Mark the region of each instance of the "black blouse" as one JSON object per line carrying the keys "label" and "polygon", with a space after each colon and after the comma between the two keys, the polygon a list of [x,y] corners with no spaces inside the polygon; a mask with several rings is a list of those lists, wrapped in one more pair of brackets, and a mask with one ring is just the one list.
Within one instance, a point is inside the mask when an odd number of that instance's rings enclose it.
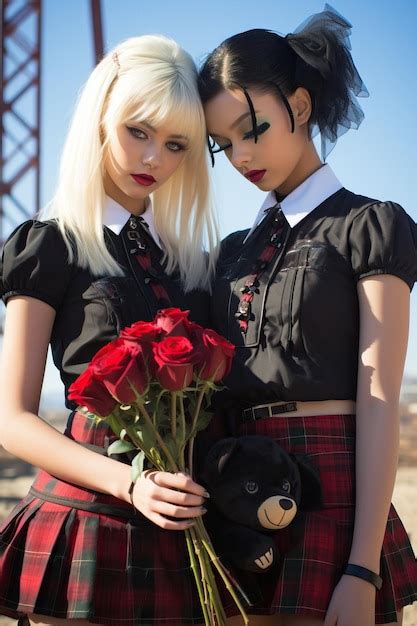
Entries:
{"label": "black blouse", "polygon": [[258,290],[253,299],[246,335],[241,332],[236,316],[242,289],[254,263],[268,244],[271,224],[266,217],[244,243],[248,230],[234,233],[223,240],[212,302],[213,327],[237,345],[237,353],[231,373],[225,382],[227,390],[222,393],[220,405],[242,407],[283,400],[305,401],[335,399],[356,400],[359,328],[359,308],[356,284],[363,277],[380,274],[392,274],[404,280],[411,289],[417,278],[417,226],[399,205],[391,202],[380,202],[356,195],[342,188],[314,209],[292,229],[286,220],[281,244],[261,276]]}
{"label": "black blouse", "polygon": [[[139,320],[150,321],[162,306],[156,297],[150,281],[157,280],[165,289],[173,306],[189,310],[191,319],[205,326],[209,326],[209,295],[203,291],[195,290],[185,294],[178,275],[166,276],[158,262],[148,273],[142,269],[135,256],[138,252],[128,235],[129,219],[118,236],[105,226],[106,245],[111,253],[124,269],[125,275],[120,277],[108,276],[93,276],[88,269],[82,269],[74,263],[69,263],[67,249],[55,221],[43,222],[32,220],[24,223],[13,232],[4,246],[0,271],[0,293],[5,303],[11,296],[26,295],[44,301],[55,309],[56,313],[51,339],[52,356],[65,386],[66,407],[72,409],[77,407],[67,399],[68,388],[78,375],[82,373],[96,352],[107,343],[115,338],[122,328]],[[149,246],[153,246],[152,253],[154,258],[161,258],[162,252],[145,231],[145,237]],[[138,228],[144,229],[138,220]]]}

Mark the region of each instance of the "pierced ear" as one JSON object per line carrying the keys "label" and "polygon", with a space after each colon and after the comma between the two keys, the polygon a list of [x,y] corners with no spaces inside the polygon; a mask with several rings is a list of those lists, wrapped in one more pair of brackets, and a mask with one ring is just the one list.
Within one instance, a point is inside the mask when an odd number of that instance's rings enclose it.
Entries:
{"label": "pierced ear", "polygon": [[204,468],[204,478],[209,484],[213,481],[220,477],[226,465],[238,446],[238,439],[233,437],[223,439],[216,443],[210,450],[206,458]]}
{"label": "pierced ear", "polygon": [[297,466],[300,474],[301,486],[301,498],[299,508],[303,510],[312,510],[321,508],[323,499],[322,490],[319,474],[315,467],[308,461],[306,456],[291,455]]}
{"label": "pierced ear", "polygon": [[306,88],[302,87],[298,87],[295,91],[290,97],[294,117],[298,126],[301,126],[308,123],[311,116],[312,110],[312,102],[310,94]]}

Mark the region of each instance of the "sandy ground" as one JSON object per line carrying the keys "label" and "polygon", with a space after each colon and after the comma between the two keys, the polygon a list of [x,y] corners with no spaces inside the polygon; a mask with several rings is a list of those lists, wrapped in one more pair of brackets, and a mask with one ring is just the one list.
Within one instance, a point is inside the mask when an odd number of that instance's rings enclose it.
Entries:
{"label": "sandy ground", "polygon": [[[28,464],[11,457],[0,449],[0,521],[22,496],[26,494],[32,480],[34,472],[33,468]],[[417,467],[399,467],[393,501],[410,535],[414,550],[417,554]],[[417,602],[411,607],[405,607],[403,626],[417,626]],[[0,616],[0,626],[16,626],[16,622]]]}

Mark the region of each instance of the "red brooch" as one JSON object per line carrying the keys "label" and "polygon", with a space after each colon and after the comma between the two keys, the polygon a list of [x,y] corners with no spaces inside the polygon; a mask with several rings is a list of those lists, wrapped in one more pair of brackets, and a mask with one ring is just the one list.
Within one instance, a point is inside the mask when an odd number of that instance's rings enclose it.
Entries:
{"label": "red brooch", "polygon": [[255,295],[259,293],[259,280],[269,263],[275,255],[282,245],[282,237],[285,225],[285,218],[280,208],[278,210],[275,208],[276,213],[273,222],[271,233],[266,246],[254,264],[251,273],[247,278],[244,285],[240,290],[241,294],[237,312],[235,315],[238,321],[241,332],[246,335],[251,314],[251,304]]}

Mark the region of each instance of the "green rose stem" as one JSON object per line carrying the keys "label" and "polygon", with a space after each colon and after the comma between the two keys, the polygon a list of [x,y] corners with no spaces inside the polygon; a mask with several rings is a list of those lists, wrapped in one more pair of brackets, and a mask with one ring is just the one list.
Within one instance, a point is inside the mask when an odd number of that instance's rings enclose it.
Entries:
{"label": "green rose stem", "polygon": [[179,446],[179,461],[182,469],[185,469],[185,462],[184,453],[186,442],[186,420],[184,407],[183,396],[181,393],[179,396],[180,415],[181,435],[181,442]]}
{"label": "green rose stem", "polygon": [[209,604],[209,595],[212,601],[212,591],[210,587],[210,583],[206,565],[207,564],[205,550],[202,543],[202,538],[197,535],[199,534],[195,531],[195,537],[196,549],[199,557],[202,576],[202,580],[204,581],[205,589],[205,596],[207,604],[211,607],[211,604]]}
{"label": "green rose stem", "polygon": [[123,427],[126,431],[133,443],[139,450],[143,451],[146,457],[150,462],[154,463],[154,462],[147,449],[143,445],[140,439],[137,435],[137,433],[134,426],[130,425],[124,421],[123,417],[120,417],[113,413],[105,419],[107,419],[110,417],[115,421],[116,421],[118,425]]}
{"label": "green rose stem", "polygon": [[217,611],[219,616],[219,621],[224,621],[222,622],[227,623],[227,617],[225,613],[218,589],[216,580],[214,574],[213,570],[211,568],[210,558],[209,560],[207,553],[205,553],[205,558],[207,558],[208,566],[209,564],[208,571],[209,579],[210,583],[210,587],[213,598],[213,604],[218,607]]}
{"label": "green rose stem", "polygon": [[226,615],[224,611],[218,590],[217,585],[215,578],[214,573],[210,565],[210,559],[206,549],[204,545],[204,541],[201,537],[199,541],[202,541],[203,548],[203,552],[202,556],[203,558],[202,569],[204,576],[207,581],[208,588],[211,602],[211,606],[213,606],[220,621],[226,623],[227,619]]}
{"label": "green rose stem", "polygon": [[[197,424],[198,417],[201,407],[202,402],[206,391],[209,386],[207,383],[204,383],[201,388],[198,396],[196,405],[192,421],[191,432],[193,434]],[[190,475],[193,476],[193,454],[195,433],[190,440],[188,450],[188,463]]]}
{"label": "green rose stem", "polygon": [[[190,532],[193,542],[194,552],[198,559],[201,576],[201,582],[203,586],[203,600],[208,616],[210,625],[216,626],[216,619],[213,617],[219,613],[219,607],[214,605],[212,596],[209,591],[208,578],[204,561],[204,548],[202,544],[201,539],[198,535],[195,528],[191,528]],[[220,620],[220,625],[225,626],[226,622]]]}
{"label": "green rose stem", "polygon": [[[220,560],[214,553],[214,550],[212,546],[211,540],[203,523],[202,522],[199,528],[199,531],[203,539],[207,542],[210,547],[212,552],[216,558],[215,559],[223,571],[237,588],[239,592],[250,607],[251,603],[249,599],[237,581],[230,573]],[[198,518],[197,522],[199,522],[201,518]]]}
{"label": "green rose stem", "polygon": [[201,582],[203,585],[204,597],[204,601],[205,605],[208,605],[208,600],[207,583],[206,579],[203,565],[202,552],[201,550],[202,544],[199,538],[196,533],[195,527],[190,529],[190,533],[194,547],[194,551],[198,559],[201,575]]}
{"label": "green rose stem", "polygon": [[[211,541],[203,524],[201,518],[196,518],[196,528],[198,528],[204,546],[226,587],[240,611],[244,620],[245,624],[248,624],[249,620],[245,610],[236,594],[236,592],[230,584],[230,574],[223,565],[214,551],[211,544]],[[249,606],[251,604],[245,593],[235,580],[233,582]]]}
{"label": "green rose stem", "polygon": [[226,574],[223,568],[219,564],[219,560],[215,553],[212,550],[210,545],[203,539],[203,544],[206,550],[209,554],[212,562],[216,568],[222,579],[227,589],[232,597],[240,612],[246,625],[249,623],[249,619],[244,608],[242,604],[237,596],[235,591],[231,585],[229,579]]}
{"label": "green rose stem", "polygon": [[172,437],[174,441],[176,440],[177,426],[177,417],[176,413],[177,397],[177,392],[171,392],[171,429]]}
{"label": "green rose stem", "polygon": [[149,414],[142,400],[140,395],[136,393],[136,401],[141,414],[144,418],[153,431],[158,442],[167,459],[171,466],[172,472],[178,472],[179,470],[176,462],[172,456],[163,439],[154,425],[152,419]]}
{"label": "green rose stem", "polygon": [[157,423],[157,414],[159,406],[161,399],[165,394],[167,391],[163,389],[156,397],[155,405],[154,410],[152,414],[153,424],[156,429]]}
{"label": "green rose stem", "polygon": [[206,605],[204,599],[202,583],[201,584],[200,576],[192,541],[191,536],[190,529],[185,529],[186,542],[188,551],[192,570],[195,578],[197,588],[201,606],[203,611],[204,619],[206,626],[210,626],[210,621]]}
{"label": "green rose stem", "polygon": [[211,566],[207,567],[210,563],[210,559],[207,559],[207,554],[203,545],[201,537],[196,526],[195,528],[190,529],[190,533],[193,539],[194,551],[198,558],[201,572],[201,581],[204,587],[204,602],[210,612],[209,617],[209,624],[215,626],[225,626],[227,619],[217,591],[216,595],[213,591],[213,587],[217,590],[216,583]]}

